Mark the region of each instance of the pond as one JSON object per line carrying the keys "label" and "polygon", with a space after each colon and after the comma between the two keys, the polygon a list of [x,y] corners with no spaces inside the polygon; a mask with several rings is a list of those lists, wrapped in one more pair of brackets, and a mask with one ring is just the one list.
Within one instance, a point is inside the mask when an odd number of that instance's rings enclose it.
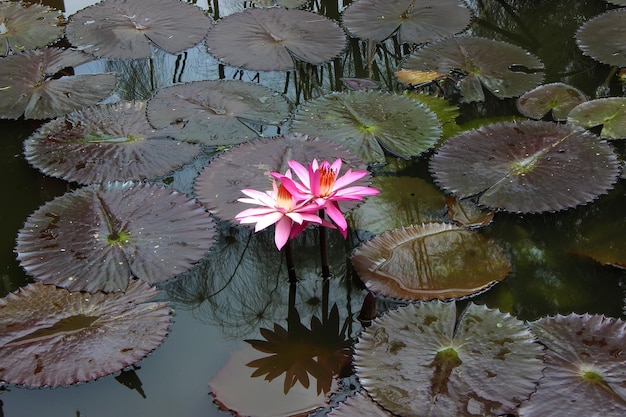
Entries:
{"label": "pond", "polygon": [[[50,117],[1,116],[0,169],[5,203],[0,210],[1,298],[37,281],[32,275],[78,292],[98,284],[114,295],[143,273],[160,291],[155,299],[168,304],[159,320],[130,317],[128,329],[117,322],[106,324],[105,337],[73,343],[92,325],[64,322],[7,341],[10,325],[0,324],[0,358],[33,342],[33,350],[26,350],[25,358],[51,353],[50,367],[101,377],[93,381],[38,389],[1,381],[7,369],[19,368],[17,363],[0,363],[0,417],[388,415],[372,403],[331,410],[364,388],[389,410],[399,415],[592,415],[604,402],[620,404],[604,409],[602,416],[624,416],[626,377],[622,350],[625,327],[621,321],[595,322],[597,315],[620,319],[625,313],[626,188],[622,171],[626,137],[616,122],[615,133],[607,132],[611,118],[626,118],[625,105],[603,121],[605,130],[593,125],[574,128],[574,112],[556,122],[557,110],[537,117],[522,114],[526,111],[517,99],[540,85],[567,85],[569,94],[590,101],[624,97],[626,82],[623,32],[597,35],[615,48],[618,64],[603,63],[591,35],[579,32],[583,24],[620,6],[604,1],[467,0],[418,30],[385,33],[383,2],[306,0],[300,8],[281,10],[276,16],[253,15],[264,1],[216,0],[196,4],[206,14],[187,22],[203,27],[207,15],[217,23],[193,45],[171,53],[152,46],[147,57],[128,58],[129,48],[108,47],[106,36],[99,47],[93,39],[79,47],[101,58],[64,66],[46,76],[46,81],[64,78],[58,71],[74,67],[67,75],[116,74],[110,92],[92,102],[139,101],[105,114],[84,109],[75,125],[111,131],[106,138],[91,136],[85,142],[143,142],[119,132],[127,128],[151,133],[156,127],[176,137],[176,148],[144,150],[155,173],[136,177],[152,185],[136,186],[121,177],[110,188],[87,188],[92,181],[72,157],[86,151],[37,148],[32,139],[54,136],[75,121]],[[342,176],[348,168],[368,171],[352,185],[376,187],[379,194],[365,192],[365,203],[341,202],[349,227],[344,238],[337,228],[310,227],[289,241],[285,249],[277,251],[273,226],[256,233],[234,219],[236,213],[253,206],[235,201],[250,184],[271,184],[269,170],[284,174],[291,158],[305,166],[321,154],[330,162],[343,158]],[[120,261],[121,268],[90,265],[84,288],[70,278],[81,275],[82,257],[41,266],[50,248],[31,242],[38,217],[76,216],[65,236],[97,220],[114,224],[115,192],[126,192],[126,217],[120,221],[147,228],[144,238],[163,235],[161,244],[183,259],[174,266],[152,258]],[[561,399],[571,395],[583,402],[591,390],[540,397],[559,414],[534,405],[520,410],[505,399],[483,400],[493,394],[470,388],[476,364],[486,364],[475,385],[523,385],[536,372],[528,397],[545,369],[568,369],[566,365],[530,363],[552,345],[536,343],[525,323],[556,316],[557,329],[576,325],[559,322],[561,315],[581,318],[579,338],[604,358],[593,367],[571,371],[599,394],[580,408],[564,409]],[[112,369],[105,356],[99,361],[83,363],[86,352],[103,352],[117,332],[167,332],[135,364]],[[219,91],[217,101],[243,97],[259,87],[261,108],[208,105],[215,125],[196,117],[202,105],[180,114],[180,99],[205,90]],[[246,31],[257,21],[274,43],[302,49],[286,68]],[[509,338],[532,347],[516,359],[497,366],[488,356],[494,342],[476,323],[492,323],[502,334],[496,360],[510,356]],[[438,320],[466,338],[448,345],[425,329]],[[408,345],[434,354],[430,359],[384,362]],[[439,397],[466,402],[462,412],[444,399],[425,412],[406,399]],[[503,150],[502,142],[539,137],[513,166],[505,159],[517,150],[513,141]],[[124,225],[109,230],[106,244],[118,250],[137,237],[124,235]],[[421,379],[409,373],[422,366],[434,376],[410,393],[393,376],[404,376],[412,388]],[[41,1],[70,15],[95,2]],[[437,1],[406,2],[402,30],[410,27],[412,11]],[[577,161],[573,171],[541,165],[566,155]],[[127,167],[101,163],[92,176],[115,175]],[[533,181],[533,174],[547,170],[528,188],[524,179],[517,188],[505,184],[513,176]],[[535,326],[538,335],[560,334],[548,320]],[[90,36],[68,25],[68,37],[73,43]],[[83,245],[88,238],[79,234],[67,239],[67,248]],[[63,342],[35,347],[61,329]],[[323,39],[298,46],[295,32]],[[391,335],[411,333],[417,338],[390,343]],[[138,108],[148,121],[123,119]],[[76,170],[45,164],[66,159]],[[102,266],[123,252],[103,252]],[[374,2],[371,16],[354,6]],[[241,19],[239,29],[226,28],[228,19]],[[441,285],[429,281],[436,274],[451,280]],[[504,178],[481,188],[505,167]],[[471,360],[462,355],[463,346],[474,346]],[[105,280],[127,267],[123,280]],[[468,381],[454,386],[458,368]],[[304,134],[322,140],[302,146]],[[88,27],[99,18],[92,14],[80,25]],[[291,261],[298,284],[289,285]],[[506,382],[493,378],[514,368]],[[510,395],[508,388],[495,389],[495,397]],[[551,183],[548,177],[564,176],[566,183]],[[104,212],[90,211],[98,200]],[[168,45],[167,36],[150,38]],[[604,341],[614,324],[619,330]],[[186,19],[174,14],[163,19]]]}

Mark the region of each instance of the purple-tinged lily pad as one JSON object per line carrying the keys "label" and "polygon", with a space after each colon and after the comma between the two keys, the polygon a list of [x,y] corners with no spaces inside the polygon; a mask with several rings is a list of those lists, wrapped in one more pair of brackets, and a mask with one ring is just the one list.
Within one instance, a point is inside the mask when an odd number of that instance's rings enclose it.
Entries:
{"label": "purple-tinged lily pad", "polygon": [[398,32],[400,42],[422,44],[450,36],[460,32],[469,25],[471,18],[471,13],[463,1],[455,0],[398,0],[394,1],[384,0],[359,0],[351,3],[344,11],[342,21],[344,26],[356,37],[377,41],[381,41]]}
{"label": "purple-tinged lily pad", "polygon": [[550,111],[555,121],[563,121],[567,120],[569,112],[575,107],[586,100],[586,96],[579,90],[567,84],[557,82],[539,86],[525,93],[517,99],[517,108],[523,115],[537,120],[541,119]]}
{"label": "purple-tinged lily pad", "polygon": [[294,69],[294,58],[315,65],[323,63],[337,57],[344,49],[346,42],[346,36],[343,30],[333,21],[321,15],[309,11],[279,8],[251,8],[228,16],[218,21],[208,34],[206,42],[210,53],[219,59],[232,66],[261,71],[288,70]]}
{"label": "purple-tinged lily pad", "polygon": [[273,7],[277,6],[287,8],[298,8],[306,4],[307,0],[252,0],[251,2],[254,6],[259,7]]}
{"label": "purple-tinged lily pad", "polygon": [[609,139],[621,139],[626,138],[626,97],[607,97],[588,101],[580,104],[570,111],[567,122],[587,128],[590,128],[602,125],[600,136]]}
{"label": "purple-tinged lily pad", "polygon": [[96,185],[88,186],[58,197],[42,206],[30,216],[18,234],[16,250],[18,259],[23,268],[37,279],[75,291],[124,291],[131,279],[138,278],[150,283],[163,282],[187,270],[207,253],[213,243],[214,227],[212,219],[200,204],[173,190],[158,186],[133,183],[110,183],[102,186]]}
{"label": "purple-tinged lily pad", "polygon": [[64,20],[61,12],[45,5],[37,4],[31,4],[20,2],[0,2],[0,55],[5,56],[12,52],[17,52],[46,46],[53,43],[62,37],[64,33]]}
{"label": "purple-tinged lily pad", "polygon": [[[362,161],[335,143],[298,134],[286,134],[288,135],[256,139],[229,150],[212,160],[197,177],[195,187],[198,200],[205,205],[212,214],[225,220],[234,221],[234,216],[247,207],[236,199],[243,197],[241,189],[271,190],[270,172],[286,173],[289,160],[295,160],[306,166],[314,160],[332,162],[338,158],[343,160],[342,169],[339,175],[343,175],[350,167],[353,171],[366,169]],[[341,202],[340,206],[344,212],[356,206],[357,202]],[[357,186],[369,186],[369,181],[367,176],[354,183]]]}
{"label": "purple-tinged lily pad", "polygon": [[90,107],[70,113],[65,117],[55,119],[45,124],[25,141],[24,145],[26,160],[46,174],[82,184],[101,183],[112,181],[141,180],[164,175],[190,161],[199,154],[200,149],[198,145],[172,140],[172,134],[166,130],[156,130],[148,123],[145,112],[145,102],[122,102]]}
{"label": "purple-tinged lily pad", "polygon": [[430,167],[435,179],[444,189],[460,198],[476,196],[480,205],[512,212],[527,213],[562,210],[589,202],[611,189],[619,176],[619,163],[612,146],[591,133],[575,126],[536,121],[526,121],[519,123],[512,122],[496,123],[463,133],[447,141],[432,158]]}
{"label": "purple-tinged lily pad", "polygon": [[510,263],[501,249],[494,243],[478,233],[462,227],[446,223],[428,223],[421,225],[414,225],[389,231],[381,234],[357,248],[351,257],[353,266],[368,290],[383,295],[406,300],[425,300],[459,298],[481,292],[505,278],[510,271]]}
{"label": "purple-tinged lily pad", "polygon": [[609,318],[599,315],[583,315],[571,314],[542,318],[530,324],[540,343],[546,347],[544,376],[539,382],[537,390],[522,407],[519,414],[522,417],[557,417],[567,415],[592,417],[621,416],[626,415],[626,355],[623,350],[626,345],[626,323],[620,319]]}
{"label": "purple-tinged lily pad", "polygon": [[152,46],[156,46],[172,55],[192,47],[203,40],[214,22],[198,7],[192,4],[175,0],[152,0],[148,2],[140,0],[103,0],[91,6],[81,9],[70,17],[66,30],[66,37],[76,47],[95,56],[116,59],[128,59],[147,58],[152,55]]}
{"label": "purple-tinged lily pad", "polygon": [[175,136],[178,139],[212,145],[227,145],[241,143],[261,135],[252,126],[280,125],[290,117],[291,104],[284,96],[266,87],[254,83],[232,80],[209,80],[180,84],[160,89],[148,102],[147,114],[150,122],[155,128],[177,128]]}
{"label": "purple-tinged lily pad", "polygon": [[352,417],[356,416],[369,417],[393,417],[392,414],[382,408],[378,405],[366,394],[358,391],[357,394],[347,399],[332,410],[328,415],[328,417]]}
{"label": "purple-tinged lily pad", "polygon": [[576,40],[579,47],[583,53],[602,63],[620,67],[626,66],[626,26],[623,24],[626,19],[626,9],[616,9],[604,13],[584,23],[576,33]]}
{"label": "purple-tinged lily pad", "polygon": [[441,135],[441,126],[434,112],[421,103],[404,96],[374,91],[353,91],[345,93],[332,93],[304,103],[296,110],[290,130],[312,136],[316,136],[337,142],[369,164],[385,163],[384,149],[398,156],[408,159],[427,151],[437,142]]}
{"label": "purple-tinged lily pad", "polygon": [[94,59],[87,54],[74,50],[64,50],[57,48],[45,48],[17,53],[0,59],[0,118],[16,119],[23,115],[27,119],[44,119],[61,116],[79,108],[95,104],[110,95],[116,84],[116,77],[114,73],[72,75],[66,72],[68,68],[81,65]]}
{"label": "purple-tinged lily pad", "polygon": [[159,346],[167,335],[171,319],[170,310],[166,302],[147,302],[160,292],[143,282],[135,280],[129,283],[125,293],[107,294],[100,292],[91,294],[71,291],[40,283],[30,284],[0,300],[0,381],[34,387],[52,387],[90,381],[115,372],[137,362]]}
{"label": "purple-tinged lily pad", "polygon": [[494,416],[515,412],[521,402],[530,396],[543,373],[542,348],[535,341],[533,335],[524,323],[508,314],[471,303],[458,317],[455,303],[430,302],[414,304],[399,308],[375,320],[362,334],[355,347],[354,361],[356,373],[364,387],[378,404],[397,415],[408,417],[439,416],[469,417],[474,416]]}
{"label": "purple-tinged lily pad", "polygon": [[540,84],[543,79],[543,71],[544,67],[540,60],[530,53],[517,46],[500,41],[475,37],[462,37],[458,36],[445,39],[428,44],[410,55],[402,65],[402,70],[425,71],[432,71],[442,74],[447,74],[453,71],[459,71],[465,75],[459,82],[461,98],[461,102],[483,101],[485,99],[483,86],[499,99],[518,96]]}

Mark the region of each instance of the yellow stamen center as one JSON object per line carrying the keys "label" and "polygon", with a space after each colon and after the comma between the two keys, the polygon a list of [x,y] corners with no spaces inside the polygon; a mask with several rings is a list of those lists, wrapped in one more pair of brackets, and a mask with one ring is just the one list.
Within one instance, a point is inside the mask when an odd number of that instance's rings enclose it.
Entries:
{"label": "yellow stamen center", "polygon": [[281,183],[278,188],[276,199],[276,207],[284,209],[287,211],[291,211],[293,204],[292,196],[286,188]]}
{"label": "yellow stamen center", "polygon": [[320,176],[320,183],[319,196],[324,197],[328,196],[331,192],[333,188],[335,182],[336,176],[336,172],[328,166],[323,166],[318,169]]}

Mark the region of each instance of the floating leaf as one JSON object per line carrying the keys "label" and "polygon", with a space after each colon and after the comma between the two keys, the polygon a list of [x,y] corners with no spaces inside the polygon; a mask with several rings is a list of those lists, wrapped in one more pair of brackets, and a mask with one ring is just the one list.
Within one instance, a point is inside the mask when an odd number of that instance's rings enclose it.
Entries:
{"label": "floating leaf", "polygon": [[294,58],[315,65],[331,60],[342,52],[346,43],[345,33],[335,22],[323,16],[309,11],[279,8],[248,8],[241,12],[235,13],[220,20],[210,31],[206,41],[210,53],[232,66],[261,71],[289,70],[294,68]]}
{"label": "floating leaf", "polygon": [[397,415],[409,417],[440,416],[494,416],[514,412],[522,401],[530,396],[542,374],[541,347],[535,343],[533,335],[524,323],[508,314],[470,303],[458,318],[455,303],[432,302],[413,304],[399,308],[373,321],[372,325],[363,332],[355,347],[354,363],[357,375],[364,387],[377,403]]}
{"label": "floating leaf", "polygon": [[525,116],[535,119],[542,119],[550,110],[554,120],[559,121],[565,121],[570,111],[579,104],[586,100],[586,96],[579,90],[573,87],[563,83],[552,83],[539,86],[525,93],[517,99],[517,109]]}
{"label": "floating leaf", "polygon": [[350,4],[343,13],[343,25],[356,37],[378,41],[382,41],[397,32],[402,43],[425,43],[453,35],[460,32],[468,26],[472,15],[464,2],[457,0],[399,0],[395,1],[381,0],[360,0]]}
{"label": "floating leaf", "polygon": [[504,122],[481,127],[461,134],[447,141],[432,158],[430,167],[437,182],[446,190],[461,198],[476,196],[479,204],[512,212],[524,213],[562,210],[589,202],[611,189],[619,175],[619,163],[612,147],[592,134],[574,126],[556,124],[551,122],[528,121],[519,123]]}
{"label": "floating leaf", "polygon": [[543,77],[543,65],[540,60],[522,48],[500,41],[475,37],[452,37],[428,44],[410,55],[403,64],[401,70],[422,71],[432,71],[446,75],[452,71],[460,71],[465,75],[460,81],[461,102],[483,101],[485,97],[482,86],[486,88],[494,95],[499,98],[515,97],[541,84]]}
{"label": "floating leaf", "polygon": [[357,273],[370,291],[387,296],[408,300],[424,300],[458,298],[480,292],[506,277],[510,270],[510,264],[501,249],[483,236],[471,230],[445,223],[428,223],[393,230],[381,234],[357,248],[352,255],[352,263]]}
{"label": "floating leaf", "polygon": [[0,59],[0,118],[18,119],[21,115],[28,119],[44,119],[60,116],[82,107],[92,105],[107,97],[115,89],[116,77],[113,73],[72,75],[66,70],[93,60],[87,54],[74,50],[64,50],[56,48],[45,48],[17,53]]}
{"label": "floating leaf", "polygon": [[581,255],[587,256],[604,265],[609,265],[626,269],[626,246],[624,243],[624,236],[626,236],[626,216],[617,217],[611,216],[599,216],[585,222],[580,226],[578,238],[573,242],[572,252]]}
{"label": "floating leaf", "polygon": [[45,124],[25,141],[24,146],[26,159],[34,166],[46,174],[83,184],[100,183],[111,181],[138,180],[164,175],[190,161],[200,153],[200,146],[172,140],[170,132],[157,130],[150,126],[145,116],[145,102],[118,102],[118,103],[91,107],[71,113],[65,117],[55,119]]}
{"label": "floating leaf", "polygon": [[158,91],[148,102],[147,112],[150,123],[157,128],[177,127],[177,139],[214,145],[238,144],[261,135],[249,125],[253,124],[266,125],[280,125],[288,119],[291,109],[291,105],[284,96],[266,87],[257,84],[233,80],[210,80],[185,83],[164,88]]}
{"label": "floating leaf", "polygon": [[493,219],[495,215],[494,211],[483,209],[470,200],[469,199],[459,200],[453,196],[448,199],[446,203],[448,211],[448,217],[454,222],[462,226],[472,228],[482,227],[488,225]]}
{"label": "floating leaf", "polygon": [[374,91],[354,91],[346,93],[332,93],[304,103],[296,110],[291,130],[312,136],[317,136],[337,142],[369,164],[384,163],[385,159],[383,148],[398,156],[408,159],[426,151],[434,145],[441,135],[441,127],[435,114],[422,104],[403,96]]}
{"label": "floating leaf", "polygon": [[73,45],[86,52],[99,57],[117,59],[128,59],[147,58],[151,56],[153,45],[171,54],[175,54],[192,47],[202,41],[212,24],[212,20],[198,7],[192,4],[175,0],[151,0],[147,2],[140,0],[104,0],[80,10],[71,16],[66,28],[66,36]]}
{"label": "floating leaf", "polygon": [[626,415],[626,370],[623,349],[626,344],[626,323],[619,319],[608,318],[600,315],[583,315],[571,314],[567,316],[558,316],[542,318],[530,324],[540,343],[546,347],[544,378],[540,379],[538,389],[522,407],[519,415],[525,417],[554,417],[566,415],[589,416],[617,416]]}
{"label": "floating leaf", "polygon": [[125,293],[107,294],[101,292],[90,294],[70,291],[42,283],[30,284],[0,300],[0,364],[0,380],[32,387],[50,387],[90,381],[115,372],[137,362],[160,345],[166,336],[171,322],[170,310],[166,302],[147,302],[160,292],[143,282],[134,280],[129,283]]}
{"label": "floating leaf", "polygon": [[298,8],[306,4],[307,0],[253,0],[252,2],[255,6],[260,7],[271,7],[278,6],[286,8]]}
{"label": "floating leaf", "polygon": [[395,72],[395,75],[402,83],[418,86],[432,82],[439,79],[445,78],[448,75],[433,71],[429,71],[409,70],[403,69]]}
{"label": "floating leaf", "polygon": [[619,139],[626,138],[626,97],[610,97],[592,100],[580,104],[570,111],[568,118],[568,122],[587,128],[603,125],[599,136],[610,139]]}
{"label": "floating leaf", "polygon": [[456,120],[460,113],[458,106],[452,105],[445,98],[427,94],[411,92],[406,92],[406,96],[423,104],[435,113],[441,125],[442,129],[441,141],[440,142],[460,133],[463,129],[457,124]]}
{"label": "floating leaf", "polygon": [[185,271],[206,254],[213,242],[214,228],[212,220],[201,206],[184,195],[169,189],[152,185],[128,183],[110,183],[103,186],[88,186],[58,197],[42,206],[29,217],[25,225],[18,233],[16,250],[21,266],[37,279],[75,291],[124,291],[131,279],[135,277],[153,283],[165,281]]}
{"label": "floating leaf", "polygon": [[623,23],[626,18],[626,9],[616,9],[604,13],[584,23],[576,33],[576,40],[579,47],[583,53],[602,63],[620,67],[626,66],[626,28]]}
{"label": "floating leaf", "polygon": [[4,56],[8,55],[9,51],[15,52],[42,47],[54,43],[64,35],[63,18],[61,11],[39,4],[29,4],[21,2],[10,2],[6,1],[0,3],[0,55]]}
{"label": "floating leaf", "polygon": [[364,393],[358,392],[354,396],[350,397],[332,410],[328,415],[328,417],[352,417],[356,416],[371,417],[392,417],[392,414],[383,409],[379,406],[369,397]]}

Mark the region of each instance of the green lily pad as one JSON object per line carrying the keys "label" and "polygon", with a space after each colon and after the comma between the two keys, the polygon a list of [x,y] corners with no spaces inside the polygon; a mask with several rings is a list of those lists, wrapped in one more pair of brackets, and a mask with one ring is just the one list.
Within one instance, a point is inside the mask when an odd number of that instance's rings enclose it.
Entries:
{"label": "green lily pad", "polygon": [[552,83],[539,86],[525,93],[517,99],[517,109],[525,116],[535,119],[541,119],[550,111],[552,116],[555,121],[563,121],[567,120],[569,112],[575,107],[586,100],[586,96],[579,90],[573,87],[563,83]]}
{"label": "green lily pad", "polygon": [[600,136],[609,139],[621,139],[626,138],[626,97],[607,97],[588,101],[580,104],[570,111],[568,118],[568,122],[587,128],[590,128],[602,125]]}
{"label": "green lily pad", "polygon": [[583,315],[571,314],[567,316],[560,315],[540,319],[530,324],[532,330],[537,336],[539,342],[546,347],[544,377],[540,380],[537,390],[522,407],[519,416],[524,417],[554,417],[566,415],[587,416],[620,416],[626,414],[626,363],[624,359],[623,349],[626,344],[626,324],[623,320],[610,318],[599,315]]}
{"label": "green lily pad", "polygon": [[345,93],[332,93],[304,103],[296,110],[291,128],[293,131],[334,141],[340,144],[369,164],[385,163],[384,149],[398,156],[408,159],[427,151],[438,141],[441,135],[441,126],[435,114],[425,106],[407,97],[375,91],[353,91]]}
{"label": "green lily pad", "polygon": [[463,133],[449,140],[441,146],[431,160],[430,167],[435,179],[444,189],[460,198],[475,197],[480,205],[512,212],[525,213],[561,210],[589,202],[611,189],[619,176],[619,162],[611,145],[578,127],[538,121],[527,121],[519,123],[506,122],[493,124]]}
{"label": "green lily pad", "polygon": [[356,373],[364,387],[378,404],[397,415],[409,417],[440,416],[495,416],[515,412],[519,405],[532,394],[543,372],[542,347],[534,342],[534,336],[523,322],[506,313],[470,303],[464,311],[458,313],[454,303],[431,302],[412,304],[399,308],[377,319],[363,332],[355,346],[354,362]]}
{"label": "green lily pad", "polygon": [[130,282],[124,293],[107,294],[100,292],[92,294],[73,292],[50,285],[40,283],[30,284],[0,300],[0,364],[0,381],[34,387],[52,387],[90,381],[118,371],[137,362],[161,344],[167,335],[171,319],[170,310],[166,302],[147,302],[160,293],[153,287],[140,281],[135,280]]}
{"label": "green lily pad", "polygon": [[432,71],[443,74],[447,74],[452,71],[460,71],[465,75],[459,82],[461,98],[461,102],[484,101],[483,86],[499,99],[518,96],[542,83],[544,67],[540,60],[530,53],[519,47],[505,42],[475,37],[462,37],[458,36],[445,39],[425,45],[409,56],[400,68],[407,70]]}
{"label": "green lily pad", "polygon": [[626,9],[614,9],[606,12],[584,23],[576,33],[576,40],[579,47],[583,53],[602,63],[620,67],[626,66],[626,27],[623,22],[626,18]]}
{"label": "green lily pad", "polygon": [[624,243],[624,236],[626,236],[626,217],[623,216],[618,218],[606,216],[591,219],[581,225],[579,238],[573,242],[572,252],[581,255],[589,257],[602,264],[618,267],[626,269],[626,246]]}
{"label": "green lily pad", "polygon": [[355,37],[377,41],[383,41],[397,32],[401,42],[422,44],[450,36],[460,32],[469,25],[471,18],[471,13],[464,2],[457,0],[401,0],[397,1],[381,0],[362,0],[351,3],[344,11],[342,19],[343,24]]}
{"label": "green lily pad", "polygon": [[406,300],[425,300],[459,298],[481,292],[505,278],[510,270],[510,264],[506,256],[496,244],[474,231],[447,223],[427,223],[392,230],[381,234],[357,248],[351,258],[355,270],[368,289],[375,293]]}
{"label": "green lily pad", "polygon": [[5,1],[0,3],[0,55],[5,56],[12,52],[16,52],[43,47],[53,43],[62,37],[64,33],[64,19],[61,11],[41,4],[30,4],[21,2]]}
{"label": "green lily pad", "polygon": [[421,103],[435,113],[442,127],[441,142],[446,140],[451,137],[461,133],[463,129],[457,124],[456,119],[460,114],[459,106],[452,105],[445,98],[427,94],[410,92],[406,92],[406,96]]}

